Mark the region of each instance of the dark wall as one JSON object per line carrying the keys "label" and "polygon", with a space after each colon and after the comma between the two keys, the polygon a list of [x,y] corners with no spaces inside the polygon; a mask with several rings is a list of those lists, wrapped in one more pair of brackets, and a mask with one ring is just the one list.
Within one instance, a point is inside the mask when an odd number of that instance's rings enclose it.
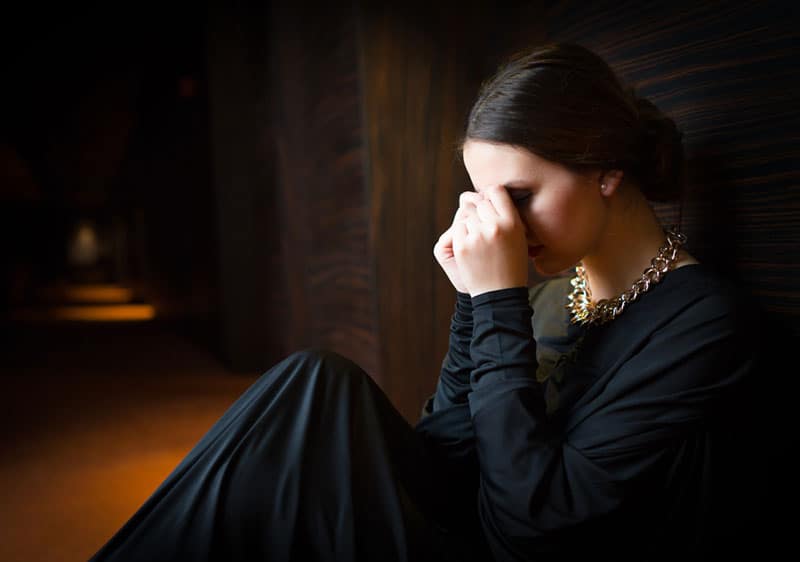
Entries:
{"label": "dark wall", "polygon": [[374,376],[407,419],[414,420],[424,399],[433,389],[445,349],[454,293],[432,257],[432,245],[451,220],[459,192],[471,187],[454,149],[478,86],[512,50],[547,39],[577,41],[597,50],[633,85],[676,118],[685,131],[692,185],[682,207],[658,206],[659,213],[669,221],[681,219],[694,253],[741,282],[770,316],[772,327],[796,341],[798,204],[796,32],[787,2],[542,2],[390,3],[359,0],[330,7],[258,2],[211,2],[205,11],[179,1],[154,13],[137,5],[64,9],[45,21],[32,6],[16,19],[18,33],[7,37],[8,81],[0,150],[3,168],[4,303],[21,288],[58,276],[65,235],[76,214],[119,215],[130,227],[128,275],[164,313],[205,334],[205,341],[235,370],[264,370],[291,351],[310,346],[328,347],[352,358]]}
{"label": "dark wall", "polygon": [[281,3],[273,8],[270,34],[273,132],[270,147],[275,158],[281,218],[279,224],[283,255],[283,279],[286,290],[286,320],[283,340],[286,352],[313,345],[333,349],[351,358],[380,380],[378,360],[379,335],[376,329],[373,265],[374,257],[370,243],[369,216],[370,195],[365,179],[366,151],[362,120],[363,98],[359,80],[359,43],[357,11],[352,3],[302,6]]}
{"label": "dark wall", "polygon": [[507,29],[519,11],[493,6],[429,6],[419,2],[396,4],[364,1],[330,7],[277,4],[267,9],[245,4],[216,6],[209,14],[209,49],[215,180],[218,202],[224,354],[236,368],[264,370],[290,352],[314,345],[334,350],[358,362],[383,388],[409,421],[417,419],[424,399],[433,391],[445,348],[455,293],[432,256],[433,245],[452,220],[459,192],[471,188],[455,149],[471,100],[479,84],[517,37],[513,33],[495,34],[483,41],[474,40],[485,28]]}
{"label": "dark wall", "polygon": [[211,168],[216,215],[214,229],[219,276],[219,331],[215,349],[231,369],[239,371],[262,370],[282,354],[282,337],[285,318],[276,296],[283,297],[278,195],[271,152],[266,148],[271,137],[269,88],[270,82],[269,53],[267,37],[269,9],[266,3],[232,3],[210,2],[206,20],[208,73]]}
{"label": "dark wall", "polygon": [[732,557],[783,552],[793,540],[792,518],[784,515],[786,507],[799,501],[795,400],[800,390],[795,374],[793,350],[799,345],[800,277],[798,269],[800,229],[800,151],[797,132],[800,128],[800,62],[797,3],[772,1],[752,2],[717,1],[693,2],[671,0],[651,2],[559,2],[548,17],[547,30],[549,39],[580,42],[604,56],[628,83],[674,118],[683,131],[689,170],[689,188],[682,204],[655,206],[665,223],[681,223],[691,252],[736,282],[762,313],[762,324],[751,333],[754,346],[760,339],[764,354],[739,411],[746,437],[737,443],[737,465],[719,467],[720,473],[739,475],[721,501],[738,519],[729,531],[730,542],[718,546]]}
{"label": "dark wall", "polygon": [[[379,371],[384,388],[407,419],[416,420],[425,397],[433,392],[447,346],[449,321],[454,307],[454,290],[431,254],[439,235],[449,227],[458,204],[458,194],[472,188],[456,149],[473,98],[481,80],[495,69],[499,53],[509,48],[515,35],[484,32],[508,28],[518,10],[504,10],[497,6],[465,4],[456,9],[448,5],[414,2],[389,8],[379,3],[361,2],[361,45],[368,193],[370,201],[370,247],[374,260],[374,297],[377,303],[377,325],[379,336]],[[540,38],[543,32],[533,25],[528,39]]]}
{"label": "dark wall", "polygon": [[314,346],[330,348],[350,357],[379,378],[377,359],[378,338],[375,326],[372,258],[368,251],[368,198],[364,176],[365,158],[359,78],[357,20],[353,6],[322,7],[280,3],[219,3],[214,3],[209,13],[209,49],[212,123],[221,279],[222,354],[236,370],[264,370],[291,352]]}
{"label": "dark wall", "polygon": [[680,210],[675,204],[656,207],[667,222],[676,222],[682,209],[682,223],[690,250],[746,287],[773,319],[797,337],[800,311],[797,241],[800,237],[800,171],[796,131],[800,125],[800,57],[797,47],[798,40],[796,3],[781,1],[746,2],[726,0],[695,2],[673,0],[648,2],[561,2],[548,19],[548,38],[579,42],[601,53],[628,83],[674,118],[683,131],[689,170],[689,188]]}
{"label": "dark wall", "polygon": [[[214,36],[210,50],[218,84],[212,110],[218,123],[239,123],[228,132],[215,128],[215,181],[222,214],[226,197],[237,204],[220,229],[224,303],[229,356],[242,365],[262,369],[289,352],[310,345],[326,346],[351,357],[375,377],[407,419],[414,419],[425,396],[433,390],[447,339],[447,328],[454,293],[432,258],[432,245],[451,220],[459,192],[470,187],[454,149],[478,86],[512,50],[547,39],[576,41],[600,52],[630,84],[675,118],[684,131],[690,167],[690,188],[682,204],[656,206],[665,222],[680,222],[694,254],[738,281],[763,309],[780,342],[796,341],[798,204],[796,155],[797,95],[796,33],[784,2],[579,2],[428,4],[361,1],[332,8],[273,7],[255,15],[246,11],[231,15],[229,37]],[[246,47],[214,62],[214,55],[229,48],[241,40]],[[240,267],[225,261],[225,252],[240,256]],[[231,186],[248,184],[244,198]],[[224,240],[246,228],[249,236]]]}
{"label": "dark wall", "polygon": [[[81,2],[67,5],[15,4],[4,13],[4,102],[0,108],[0,198],[2,213],[0,232],[5,250],[2,266],[2,310],[38,305],[38,292],[49,285],[73,281],[123,284],[134,287],[137,300],[155,303],[162,318],[179,319],[208,343],[212,338],[216,295],[213,213],[209,160],[204,15],[183,2],[174,2],[154,14],[141,5]],[[106,242],[114,242],[116,250],[104,253],[96,269],[75,278],[66,260],[66,244],[78,221],[91,220]]]}

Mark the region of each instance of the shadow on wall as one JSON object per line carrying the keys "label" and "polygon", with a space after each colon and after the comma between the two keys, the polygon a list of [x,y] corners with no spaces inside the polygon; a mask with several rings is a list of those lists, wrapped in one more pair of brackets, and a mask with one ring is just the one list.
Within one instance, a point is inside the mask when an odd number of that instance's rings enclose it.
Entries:
{"label": "shadow on wall", "polygon": [[[769,237],[763,230],[765,221],[753,199],[770,200],[770,194],[782,190],[783,186],[761,180],[781,165],[766,161],[767,170],[756,174],[750,168],[743,174],[741,166],[750,164],[734,147],[695,145],[688,151],[688,187],[683,212],[684,230],[689,238],[689,249],[699,260],[715,269],[737,286],[742,296],[742,311],[749,314],[751,344],[760,349],[759,359],[749,382],[741,392],[737,415],[741,425],[737,430],[730,428],[732,435],[745,435],[744,441],[723,445],[733,447],[739,459],[739,467],[720,467],[727,474],[735,475],[732,482],[726,482],[723,503],[741,516],[735,528],[724,531],[726,552],[783,553],[794,531],[789,527],[793,520],[782,515],[787,505],[796,505],[800,498],[797,481],[800,468],[795,417],[796,399],[800,392],[792,350],[797,347],[797,334],[777,295],[772,292],[775,277],[790,274],[769,265],[780,262],[780,250],[763,244]],[[781,233],[776,228],[776,245],[780,245]]]}
{"label": "shadow on wall", "polygon": [[691,224],[687,226],[690,250],[701,262],[711,265],[729,278],[735,277],[737,283],[741,283],[737,271],[736,257],[737,231],[737,210],[735,198],[735,178],[730,168],[725,166],[720,156],[711,151],[709,147],[697,146],[692,148],[692,154],[687,160],[687,181],[688,187],[684,211]]}

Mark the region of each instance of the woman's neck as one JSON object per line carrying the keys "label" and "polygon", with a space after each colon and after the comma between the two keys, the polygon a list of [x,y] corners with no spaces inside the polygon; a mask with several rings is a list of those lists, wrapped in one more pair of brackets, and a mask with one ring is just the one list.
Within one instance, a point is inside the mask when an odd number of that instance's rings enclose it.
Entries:
{"label": "woman's neck", "polygon": [[[634,281],[638,280],[665,241],[666,237],[664,230],[644,197],[638,197],[627,201],[618,200],[611,209],[608,222],[596,248],[590,255],[585,256],[582,262],[585,269],[593,302],[614,298],[630,288]],[[678,266],[697,262],[691,256],[682,251],[678,258]]]}

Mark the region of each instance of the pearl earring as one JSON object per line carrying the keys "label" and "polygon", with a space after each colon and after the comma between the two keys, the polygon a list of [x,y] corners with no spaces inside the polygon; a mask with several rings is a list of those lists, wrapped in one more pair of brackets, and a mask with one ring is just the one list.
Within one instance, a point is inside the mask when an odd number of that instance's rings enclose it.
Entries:
{"label": "pearl earring", "polygon": [[604,182],[600,187],[601,191],[605,191],[606,189],[606,185]]}

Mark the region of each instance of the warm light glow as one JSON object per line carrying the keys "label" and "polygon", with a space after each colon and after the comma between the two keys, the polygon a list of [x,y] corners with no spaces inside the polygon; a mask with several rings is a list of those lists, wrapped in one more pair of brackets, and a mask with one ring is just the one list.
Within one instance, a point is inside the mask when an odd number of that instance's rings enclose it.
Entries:
{"label": "warm light glow", "polygon": [[68,245],[68,253],[69,261],[72,265],[81,266],[87,266],[92,265],[97,262],[100,253],[98,237],[92,225],[87,222],[82,222],[76,229]]}
{"label": "warm light glow", "polygon": [[46,291],[47,297],[53,300],[58,300],[72,302],[119,303],[126,303],[133,300],[133,292],[130,288],[114,285],[106,285],[95,284],[91,285],[68,285],[60,287],[55,287]]}
{"label": "warm light glow", "polygon": [[87,321],[133,321],[150,320],[155,317],[155,310],[151,305],[143,304],[135,304],[131,305],[79,306],[61,307],[57,307],[51,310],[56,319]]}
{"label": "warm light glow", "polygon": [[17,319],[28,321],[56,321],[65,320],[69,321],[104,322],[146,321],[154,319],[156,315],[154,306],[146,304],[129,304],[127,305],[99,305],[63,306],[53,307],[42,310],[31,309],[19,311],[16,315]]}

